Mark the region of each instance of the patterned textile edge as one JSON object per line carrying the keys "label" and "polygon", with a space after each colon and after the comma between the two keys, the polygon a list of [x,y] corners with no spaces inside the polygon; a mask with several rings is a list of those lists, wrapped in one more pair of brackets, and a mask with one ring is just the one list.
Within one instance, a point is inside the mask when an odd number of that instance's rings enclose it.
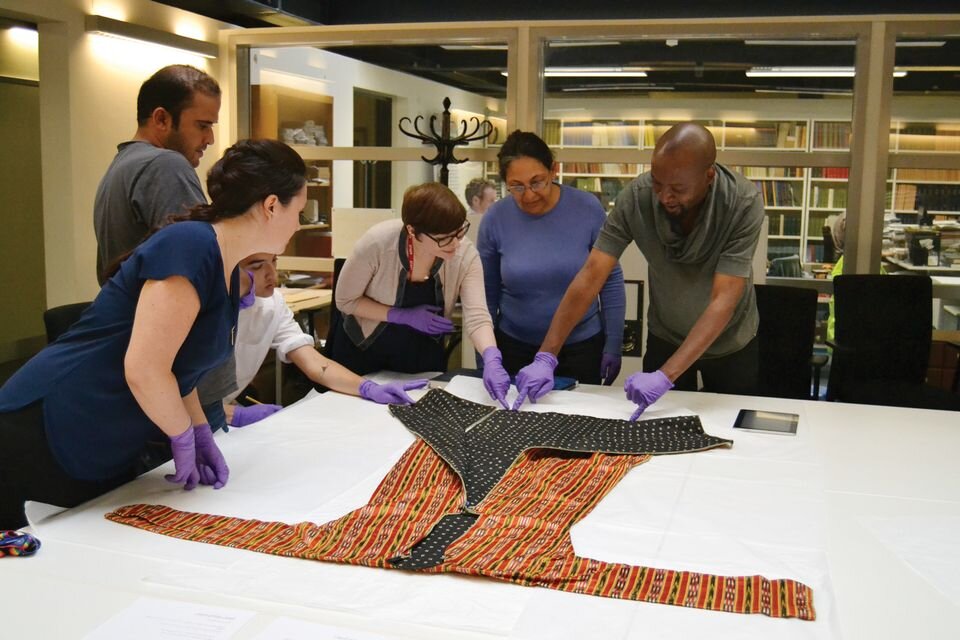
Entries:
{"label": "patterned textile edge", "polygon": [[[542,450],[526,452],[484,503],[476,525],[447,548],[443,564],[420,571],[428,573],[452,572],[577,593],[738,613],[757,613],[780,618],[816,619],[812,589],[796,581],[755,576],[729,577],[611,563],[575,556],[568,529],[588,512],[632,468],[650,457],[599,454],[569,457]],[[405,555],[446,514],[457,513],[462,506],[462,483],[446,463],[421,439],[411,446],[377,488],[369,504],[323,526],[308,522],[292,525],[178,511],[165,506],[139,504],[122,507],[105,516],[109,520],[172,537],[283,556],[392,569],[390,559]],[[557,496],[573,497],[565,504],[557,500]]]}

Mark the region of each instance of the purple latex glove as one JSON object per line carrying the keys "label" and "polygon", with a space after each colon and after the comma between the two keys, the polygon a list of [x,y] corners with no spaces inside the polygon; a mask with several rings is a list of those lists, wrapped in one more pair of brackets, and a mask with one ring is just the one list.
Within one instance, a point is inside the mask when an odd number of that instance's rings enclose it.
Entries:
{"label": "purple latex glove", "polygon": [[622,358],[620,354],[613,354],[604,352],[601,359],[600,372],[603,385],[610,386],[614,381],[620,372],[622,363]]}
{"label": "purple latex glove", "polygon": [[511,410],[518,410],[522,404],[528,397],[533,403],[553,389],[554,381],[554,371],[558,364],[558,360],[554,354],[541,351],[536,354],[533,362],[520,370],[516,377],[516,384],[519,394]]}
{"label": "purple latex glove", "polygon": [[658,370],[651,373],[641,372],[633,374],[627,378],[624,387],[627,398],[639,406],[629,419],[634,422],[649,406],[655,402],[674,386],[667,376],[662,371]]}
{"label": "purple latex glove", "polygon": [[235,407],[232,420],[230,421],[230,425],[237,428],[241,428],[259,421],[281,410],[283,406],[272,404],[258,404],[247,407],[239,405]]}
{"label": "purple latex glove", "polygon": [[410,381],[379,384],[367,379],[360,385],[359,392],[361,397],[367,400],[381,404],[413,404],[413,400],[405,391],[422,388],[429,382],[425,378]]}
{"label": "purple latex glove", "polygon": [[504,409],[510,408],[506,401],[506,395],[510,386],[510,378],[508,374],[505,370],[502,363],[502,355],[499,349],[495,346],[491,346],[484,350],[482,357],[484,363],[483,376],[483,381],[485,388],[490,396],[500,402]]}
{"label": "purple latex glove", "polygon": [[247,294],[241,297],[239,301],[239,308],[242,310],[250,307],[255,303],[256,297],[255,282],[253,273],[250,271],[245,271],[250,281],[250,289]]}
{"label": "purple latex glove", "polygon": [[196,451],[196,465],[200,475],[200,484],[211,485],[216,489],[220,489],[227,483],[229,476],[229,470],[224,458],[216,444],[209,424],[204,423],[193,426]]}
{"label": "purple latex glove", "polygon": [[183,485],[184,490],[191,490],[195,488],[200,479],[197,463],[194,432],[191,425],[184,432],[175,436],[170,436],[171,448],[176,473],[164,475],[167,481]]}
{"label": "purple latex glove", "polygon": [[406,308],[392,307],[387,314],[387,322],[405,325],[427,335],[438,335],[452,332],[454,327],[452,321],[438,314],[442,307],[431,305],[421,305],[416,307]]}

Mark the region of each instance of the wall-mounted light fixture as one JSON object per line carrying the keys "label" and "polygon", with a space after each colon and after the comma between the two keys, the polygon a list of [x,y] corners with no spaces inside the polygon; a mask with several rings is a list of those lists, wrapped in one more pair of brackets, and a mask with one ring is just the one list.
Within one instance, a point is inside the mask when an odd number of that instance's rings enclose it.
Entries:
{"label": "wall-mounted light fixture", "polygon": [[[744,73],[748,77],[855,77],[855,67],[825,67],[778,66],[776,67],[753,67]],[[893,77],[900,78],[905,76],[908,72],[896,69],[893,73]]]}
{"label": "wall-mounted light fixture", "polygon": [[136,41],[147,42],[188,52],[208,58],[216,58],[219,52],[217,44],[215,44],[166,32],[161,30],[125,22],[97,15],[87,15],[85,19],[85,32]]}

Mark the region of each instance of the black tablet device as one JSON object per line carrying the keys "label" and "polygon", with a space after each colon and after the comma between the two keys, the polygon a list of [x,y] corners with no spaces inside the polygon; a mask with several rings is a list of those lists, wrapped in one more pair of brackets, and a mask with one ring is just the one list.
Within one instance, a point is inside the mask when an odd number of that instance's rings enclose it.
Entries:
{"label": "black tablet device", "polygon": [[799,414],[741,409],[733,426],[737,429],[791,435],[796,435],[799,418]]}

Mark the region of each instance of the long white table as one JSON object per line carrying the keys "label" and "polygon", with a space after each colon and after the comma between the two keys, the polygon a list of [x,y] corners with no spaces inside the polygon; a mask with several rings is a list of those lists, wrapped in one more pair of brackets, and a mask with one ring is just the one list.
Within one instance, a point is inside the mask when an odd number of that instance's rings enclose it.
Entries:
{"label": "long white table", "polygon": [[[382,406],[332,393],[312,397],[252,427],[217,436],[233,472],[229,484],[219,492],[205,487],[187,493],[163,481],[163,467],[97,500],[35,523],[44,547],[33,559],[0,559],[0,618],[5,638],[82,638],[143,597],[227,607],[256,613],[232,638],[255,639],[281,617],[343,627],[342,637],[467,638],[690,638],[703,633],[712,638],[956,638],[960,627],[960,542],[960,476],[955,458],[960,448],[960,420],[956,413],[670,391],[648,414],[654,417],[691,411],[700,415],[707,433],[735,439],[734,447],[693,454],[657,457],[633,470],[572,533],[578,555],[666,568],[795,578],[813,586],[818,619],[812,623],[576,595],[454,575],[426,575],[283,558],[173,539],[109,522],[102,514],[134,502],[160,503],[184,510],[288,522],[327,522],[360,506],[414,438]],[[631,409],[620,388],[582,387],[576,391],[553,393],[533,408],[625,418]],[[734,432],[731,426],[740,407],[800,413],[797,437]],[[485,399],[479,380],[458,378],[447,388],[469,399]]]}

